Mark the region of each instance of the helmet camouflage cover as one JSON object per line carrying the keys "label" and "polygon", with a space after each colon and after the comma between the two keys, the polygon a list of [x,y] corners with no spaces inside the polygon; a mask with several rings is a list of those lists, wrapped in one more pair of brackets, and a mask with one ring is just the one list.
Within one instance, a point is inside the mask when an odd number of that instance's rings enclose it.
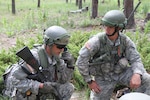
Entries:
{"label": "helmet camouflage cover", "polygon": [[45,30],[44,35],[44,43],[47,45],[57,44],[62,45],[67,45],[69,41],[70,36],[66,30],[66,29],[63,28],[59,26],[53,26],[49,27],[49,28]]}
{"label": "helmet camouflage cover", "polygon": [[117,27],[124,28],[127,23],[127,20],[123,12],[122,12],[118,10],[113,10],[109,11],[106,13],[102,19],[102,24],[106,26],[112,26]]}

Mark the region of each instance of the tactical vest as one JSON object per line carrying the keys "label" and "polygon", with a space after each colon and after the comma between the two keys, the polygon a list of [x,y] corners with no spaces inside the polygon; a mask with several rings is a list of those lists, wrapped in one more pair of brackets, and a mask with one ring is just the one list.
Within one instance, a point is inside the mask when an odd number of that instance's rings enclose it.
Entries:
{"label": "tactical vest", "polygon": [[99,33],[98,35],[100,43],[100,51],[94,55],[94,58],[98,58],[99,57],[103,58],[103,60],[107,62],[110,61],[108,62],[112,61],[110,62],[114,61],[115,64],[120,58],[122,58],[124,55],[125,57],[125,50],[126,42],[126,38],[124,34],[120,34],[120,45],[118,46],[113,46],[107,45],[106,41],[107,42],[106,34],[104,33]]}
{"label": "tactical vest", "polygon": [[[120,73],[122,69],[118,71],[119,68],[114,67],[116,64],[117,66],[118,61],[122,58],[125,57],[126,40],[126,36],[124,34],[120,34],[120,45],[116,46],[107,45],[107,38],[105,33],[101,33],[97,34],[97,35],[99,39],[100,44],[100,48],[99,52],[96,53],[91,59],[90,63],[93,63],[91,67],[93,68],[89,69],[92,71],[93,70],[93,72],[90,73],[93,75],[102,75],[110,73],[112,70],[112,72],[116,70],[117,70],[116,73]],[[94,67],[92,67],[93,65]],[[95,70],[95,73],[94,71]]]}
{"label": "tactical vest", "polygon": [[[43,48],[40,46],[36,46],[34,47],[38,50],[37,51],[39,58],[39,65],[40,65],[42,69],[42,73],[44,74],[45,78],[44,80],[54,82],[55,80],[56,82],[58,78],[57,73],[57,69],[59,65],[60,64],[59,59],[56,58],[56,65],[50,65],[48,61],[48,57],[44,49],[45,48]],[[23,68],[24,72],[28,74],[27,78],[30,79],[37,80],[38,81],[42,81],[38,78],[38,74],[34,73],[36,74],[33,74],[23,66],[22,65],[22,70]],[[53,69],[53,72],[51,72],[50,68],[49,70],[50,66],[51,66],[56,69]]]}
{"label": "tactical vest", "polygon": [[[50,67],[48,60],[47,55],[44,49],[45,48],[39,47],[38,48],[38,53],[40,61],[40,64],[44,69]],[[57,73],[57,69],[60,63],[59,59],[58,58],[54,59],[57,61],[56,65],[54,65],[55,69],[55,72],[54,79],[50,80],[51,81],[57,81],[58,78]],[[43,73],[45,73],[44,71]],[[48,73],[50,73],[49,71]]]}
{"label": "tactical vest", "polygon": [[47,57],[47,56],[44,49],[41,47],[36,48],[38,49],[39,61],[40,59],[40,65],[43,67],[48,67],[49,63]]}

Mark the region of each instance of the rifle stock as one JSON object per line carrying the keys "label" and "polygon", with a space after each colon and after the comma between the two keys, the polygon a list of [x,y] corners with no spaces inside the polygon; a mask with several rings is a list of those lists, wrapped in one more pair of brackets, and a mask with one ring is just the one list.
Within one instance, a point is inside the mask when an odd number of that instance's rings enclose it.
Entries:
{"label": "rifle stock", "polygon": [[[31,52],[27,46],[24,47],[16,53],[17,56],[21,58],[34,69],[37,71],[38,75],[39,78],[41,82],[46,82],[46,80],[44,79],[46,79],[42,72],[42,70],[39,70],[40,66],[37,60],[36,60]],[[55,89],[55,88],[54,86],[55,95],[54,93],[56,100],[62,100],[62,98],[58,91]]]}
{"label": "rifle stock", "polygon": [[27,46],[24,47],[16,53],[17,56],[21,58],[34,69],[37,71],[39,71],[39,68],[40,66],[37,61],[32,54]]}

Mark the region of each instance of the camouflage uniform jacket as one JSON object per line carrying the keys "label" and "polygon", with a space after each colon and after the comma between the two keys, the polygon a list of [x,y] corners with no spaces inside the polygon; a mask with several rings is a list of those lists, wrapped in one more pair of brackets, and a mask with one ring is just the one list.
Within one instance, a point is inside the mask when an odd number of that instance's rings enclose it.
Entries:
{"label": "camouflage uniform jacket", "polygon": [[[16,96],[16,92],[18,91],[23,94],[30,90],[33,95],[37,95],[39,92],[39,88],[40,82],[36,80],[28,79],[28,74],[22,69],[25,68],[30,72],[32,70],[28,68],[27,67],[26,63],[19,62],[19,63],[12,65],[11,68],[8,69],[5,74],[7,75],[6,83],[6,87],[5,94],[9,96],[10,97],[14,97]],[[67,68],[66,62],[65,64],[64,61],[65,60],[59,59],[59,64],[58,66],[58,62],[53,56],[52,60],[47,54],[47,57],[49,65],[43,68],[43,72],[46,77],[48,81],[55,82],[59,82],[57,83],[63,84],[67,83],[71,79],[73,71],[73,69],[71,69]],[[40,60],[38,53],[38,49],[36,49],[31,50],[31,51],[34,56],[38,61],[40,63],[41,63]],[[57,72],[57,78],[55,73],[55,72]],[[42,47],[44,51],[44,46],[42,46]],[[36,73],[33,69],[33,72]]]}
{"label": "camouflage uniform jacket", "polygon": [[[78,67],[79,71],[84,78],[86,82],[88,82],[93,79],[92,78],[91,76],[96,76],[101,77],[105,80],[117,80],[117,76],[122,72],[128,67],[132,67],[133,73],[138,73],[142,75],[145,71],[139,54],[137,50],[136,49],[135,45],[131,39],[125,35],[121,33],[119,33],[119,36],[117,40],[113,42],[114,41],[109,40],[109,39],[105,33],[98,33],[87,41],[84,46],[83,46],[79,52],[79,55],[76,64]],[[122,69],[122,66],[118,65],[118,61],[123,58],[127,59],[128,63],[129,66],[123,67]],[[95,58],[97,61],[94,62]],[[96,62],[98,64],[93,64]],[[98,57],[98,61],[97,59]]]}

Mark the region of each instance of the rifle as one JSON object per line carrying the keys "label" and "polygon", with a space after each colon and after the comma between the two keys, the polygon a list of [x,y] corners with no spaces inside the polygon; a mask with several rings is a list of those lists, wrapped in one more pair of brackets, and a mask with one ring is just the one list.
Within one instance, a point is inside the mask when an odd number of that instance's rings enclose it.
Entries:
{"label": "rifle", "polygon": [[[42,68],[39,64],[37,60],[36,60],[27,46],[24,47],[16,53],[17,56],[21,58],[35,70],[37,71],[39,80],[41,81],[39,82],[47,82],[47,81],[43,73],[42,72]],[[62,98],[58,91],[55,89],[55,86],[54,89],[54,93],[56,100],[62,100]]]}

